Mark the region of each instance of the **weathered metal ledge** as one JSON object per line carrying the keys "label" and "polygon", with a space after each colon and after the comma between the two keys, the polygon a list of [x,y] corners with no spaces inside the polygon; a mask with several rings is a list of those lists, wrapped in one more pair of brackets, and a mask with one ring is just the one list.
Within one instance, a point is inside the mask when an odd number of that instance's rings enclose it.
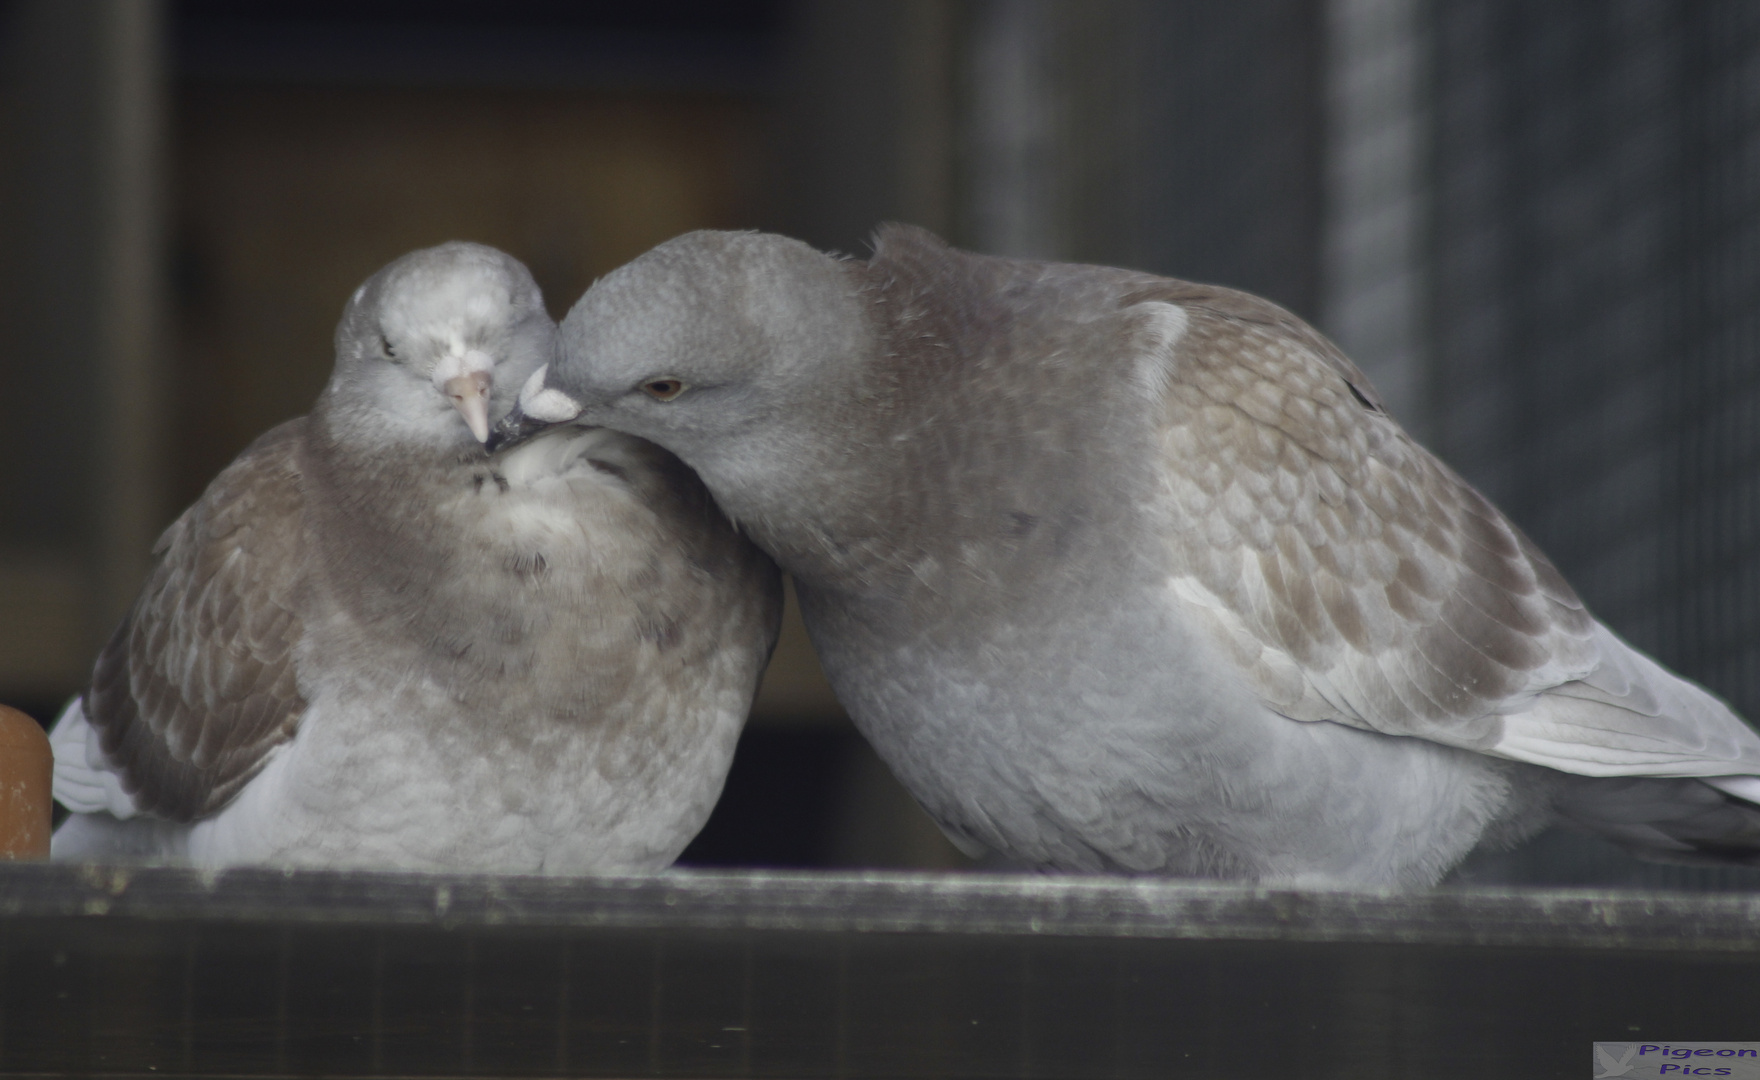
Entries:
{"label": "weathered metal ledge", "polygon": [[1593,1039],[1760,1039],[1760,894],[1647,894],[1581,890],[1285,891],[1134,879],[1030,876],[683,872],[640,878],[564,879],[20,864],[0,867],[0,1073],[41,1075],[766,1076],[936,1077],[1583,1076]]}
{"label": "weathered metal ledge", "polygon": [[207,872],[161,867],[0,864],[0,917],[73,916],[242,923],[575,929],[711,930],[1133,937],[1161,939],[1385,943],[1760,952],[1760,894],[1644,893],[1574,889],[1447,889],[1421,892],[1272,889],[1139,878],[1026,875],[673,871],[654,876],[567,878],[292,871],[252,868]]}

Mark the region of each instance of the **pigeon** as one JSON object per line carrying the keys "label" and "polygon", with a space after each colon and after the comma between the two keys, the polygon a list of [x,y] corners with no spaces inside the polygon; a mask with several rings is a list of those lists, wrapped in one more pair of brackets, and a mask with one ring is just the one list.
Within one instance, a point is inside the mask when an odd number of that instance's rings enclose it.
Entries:
{"label": "pigeon", "polygon": [[51,841],[56,860],[146,859],[213,867],[241,864],[545,874],[655,871],[673,862],[715,804],[780,621],[780,577],[773,563],[734,531],[691,472],[654,444],[604,429],[566,425],[495,457],[480,445],[522,381],[555,353],[555,326],[526,267],[492,247],[455,242],[403,256],[370,278],[348,302],[336,336],[336,369],[311,413],[258,438],[159,539],[146,587],[97,660],[89,688],[56,723],[54,796],[72,812]]}
{"label": "pigeon", "polygon": [[1667,672],[1595,620],[1544,555],[1487,501],[1398,427],[1363,374],[1323,336],[1275,304],[1240,292],[1125,270],[965,254],[918,228],[886,226],[867,261],[837,258],[780,235],[697,231],[661,245],[593,285],[563,321],[558,359],[532,375],[491,443],[509,444],[558,422],[599,424],[659,443],[695,470],[729,516],[794,578],[809,633],[836,693],[881,758],[958,846],[1043,870],[1203,877],[1298,887],[1425,887],[1478,847],[1508,846],[1555,822],[1586,828],[1651,857],[1686,862],[1760,862],[1760,736],[1707,691]]}

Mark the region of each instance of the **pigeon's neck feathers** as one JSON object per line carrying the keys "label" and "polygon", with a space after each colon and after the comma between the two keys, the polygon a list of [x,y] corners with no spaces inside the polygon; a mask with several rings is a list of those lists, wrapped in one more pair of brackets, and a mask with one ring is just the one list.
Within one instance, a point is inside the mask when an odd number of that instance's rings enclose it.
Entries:
{"label": "pigeon's neck feathers", "polygon": [[[846,264],[860,284],[868,341],[859,356],[828,359],[813,384],[822,389],[779,410],[761,440],[727,440],[700,469],[725,508],[801,579],[829,589],[862,590],[995,547],[1006,527],[1059,529],[1072,553],[1098,535],[1095,526],[1120,518],[1148,475],[1144,464],[1121,451],[1151,416],[1140,386],[1100,376],[1110,359],[1126,362],[1139,350],[1140,319],[1121,312],[1119,299],[1138,274],[973,255],[949,247],[924,230],[892,225],[879,232],[876,253],[866,264]],[[1118,431],[1117,442],[1076,441],[1066,436],[1086,423]],[[1115,348],[1117,357],[1092,356],[1095,322]],[[1095,474],[1110,477],[1103,487],[1084,482]],[[894,464],[875,469],[880,456]]]}

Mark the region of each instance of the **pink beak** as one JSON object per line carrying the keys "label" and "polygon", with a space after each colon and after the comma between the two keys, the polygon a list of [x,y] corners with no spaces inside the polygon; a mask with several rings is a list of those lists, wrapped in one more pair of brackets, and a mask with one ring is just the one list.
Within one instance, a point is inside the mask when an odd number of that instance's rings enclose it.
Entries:
{"label": "pink beak", "polygon": [[488,407],[488,396],[492,383],[491,374],[486,371],[475,371],[446,380],[442,388],[463,418],[475,438],[480,442],[486,442],[489,434]]}

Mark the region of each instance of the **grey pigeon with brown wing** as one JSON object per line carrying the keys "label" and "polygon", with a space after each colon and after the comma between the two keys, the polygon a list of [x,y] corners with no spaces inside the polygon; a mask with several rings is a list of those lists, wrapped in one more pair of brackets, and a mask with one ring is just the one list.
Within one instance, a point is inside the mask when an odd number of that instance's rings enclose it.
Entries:
{"label": "grey pigeon with brown wing", "polygon": [[656,441],[695,468],[723,508],[796,579],[808,627],[836,691],[877,751],[956,842],[1051,869],[1196,875],[1285,883],[1410,885],[1434,882],[1477,846],[1509,843],[1555,821],[1576,822],[1652,858],[1760,862],[1760,737],[1716,698],[1631,649],[1591,616],[1548,561],[1493,506],[1401,431],[1360,372],[1323,337],[1277,306],[1245,294],[1121,270],[968,255],[910,227],[886,227],[867,262],[839,260],[777,235],[696,232],[663,245],[594,285],[563,322],[560,360],[534,376],[497,435],[510,440],[551,421],[594,422]]}
{"label": "grey pigeon with brown wing", "polygon": [[205,865],[255,863],[545,873],[656,869],[672,862],[714,806],[780,618],[776,568],[735,532],[688,469],[652,444],[603,429],[566,427],[493,458],[479,444],[518,386],[555,352],[555,328],[525,267],[494,248],[456,243],[414,253],[386,266],[352,297],[338,329],[336,371],[312,413],[261,436],[160,539],[148,585],[98,660],[91,687],[55,728],[57,798],[75,812],[53,837],[55,858],[159,857]]}

